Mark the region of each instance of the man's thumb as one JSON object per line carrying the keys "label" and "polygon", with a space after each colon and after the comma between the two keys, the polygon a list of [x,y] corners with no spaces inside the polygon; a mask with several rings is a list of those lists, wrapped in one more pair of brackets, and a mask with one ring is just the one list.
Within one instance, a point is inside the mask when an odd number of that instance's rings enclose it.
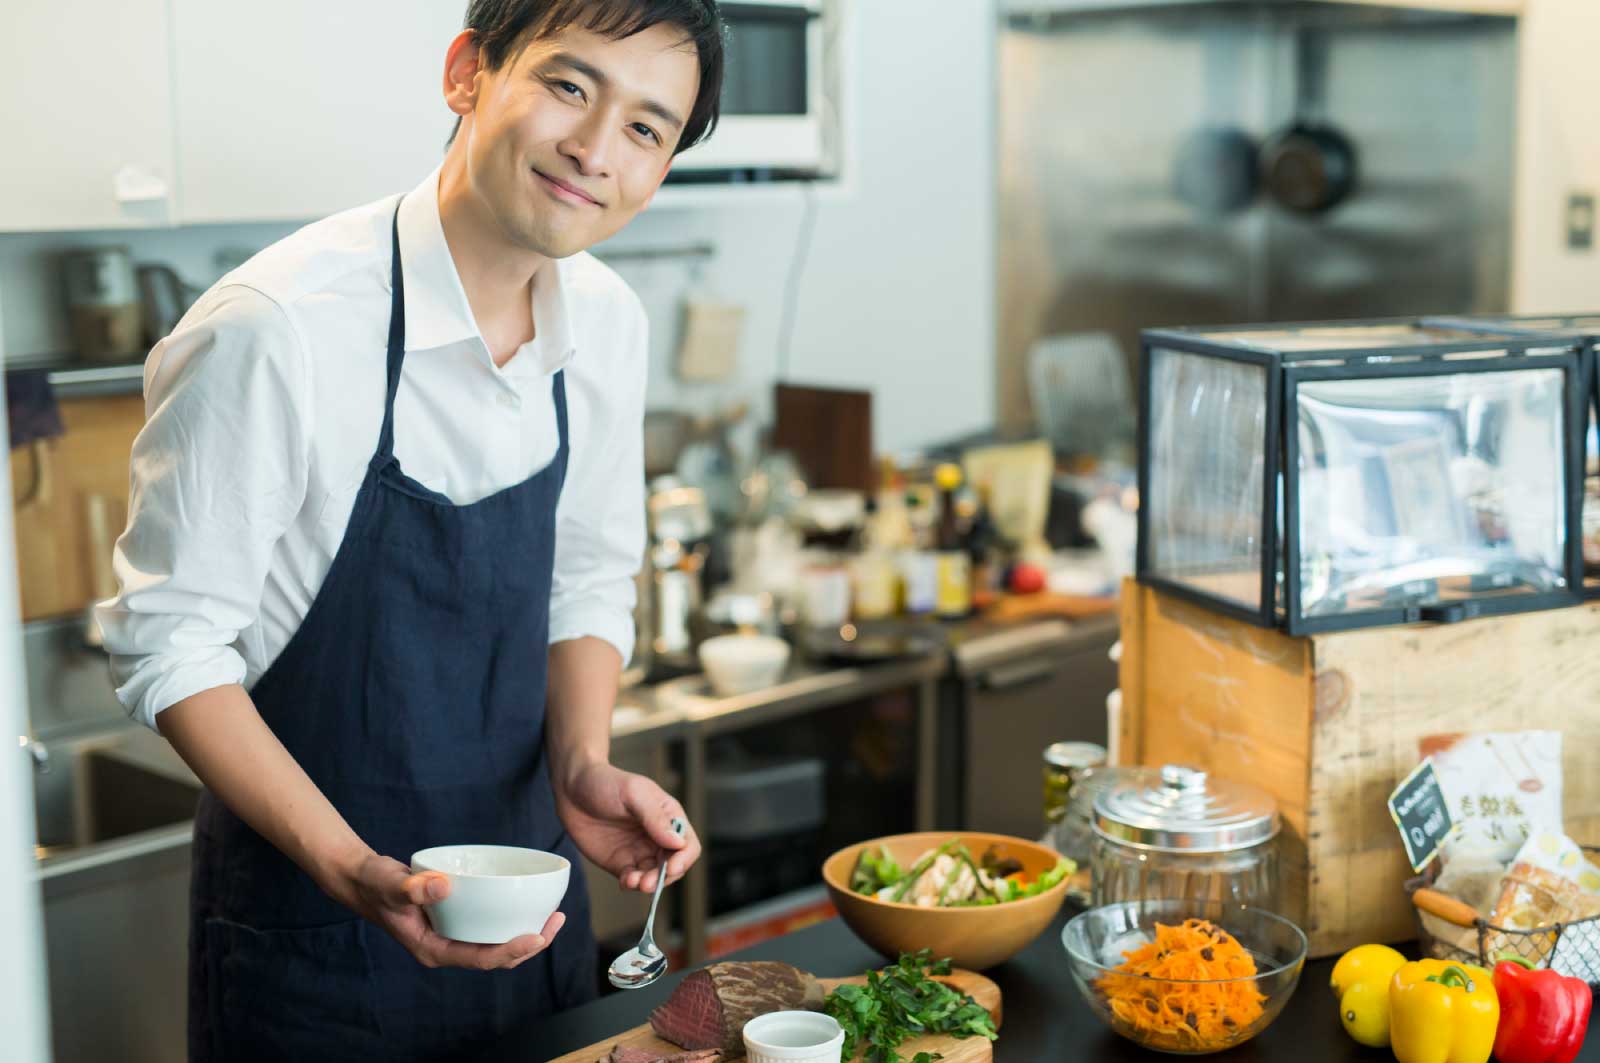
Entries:
{"label": "man's thumb", "polygon": [[423,905],[441,900],[448,896],[450,891],[450,882],[447,876],[438,872],[423,872],[406,876],[393,892],[393,900],[397,903]]}

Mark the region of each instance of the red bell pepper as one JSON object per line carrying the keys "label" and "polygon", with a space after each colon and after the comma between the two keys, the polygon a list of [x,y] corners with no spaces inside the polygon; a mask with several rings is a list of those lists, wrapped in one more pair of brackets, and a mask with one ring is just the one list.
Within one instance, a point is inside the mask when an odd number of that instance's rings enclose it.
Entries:
{"label": "red bell pepper", "polygon": [[1586,982],[1548,970],[1535,970],[1522,958],[1508,958],[1498,963],[1493,972],[1494,987],[1500,1003],[1500,1019],[1494,1046],[1494,1056],[1501,1063],[1572,1063],[1583,1045],[1592,1007],[1591,991]]}

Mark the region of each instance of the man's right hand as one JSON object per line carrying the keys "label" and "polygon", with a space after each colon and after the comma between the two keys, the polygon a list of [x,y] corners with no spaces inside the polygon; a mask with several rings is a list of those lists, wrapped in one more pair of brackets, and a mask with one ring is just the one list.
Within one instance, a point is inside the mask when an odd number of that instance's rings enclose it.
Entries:
{"label": "man's right hand", "polygon": [[436,933],[428,922],[423,906],[445,899],[451,890],[448,876],[438,872],[413,873],[404,863],[370,852],[360,859],[332,892],[339,901],[390,934],[425,967],[460,967],[481,970],[513,969],[545,949],[566,921],[562,912],[553,913],[540,933],[525,935],[498,946],[453,941]]}

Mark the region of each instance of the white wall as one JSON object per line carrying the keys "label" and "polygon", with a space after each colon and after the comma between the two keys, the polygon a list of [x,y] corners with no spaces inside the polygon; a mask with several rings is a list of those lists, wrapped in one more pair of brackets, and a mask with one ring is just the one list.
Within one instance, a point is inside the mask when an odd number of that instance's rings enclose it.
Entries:
{"label": "white wall", "polygon": [[1521,91],[1519,100],[1517,190],[1514,207],[1513,309],[1523,312],[1585,312],[1600,309],[1600,250],[1574,251],[1566,247],[1565,214],[1567,195],[1578,190],[1600,195],[1600,125],[1594,118],[1600,98],[1600,63],[1595,60],[1600,44],[1600,5],[1593,0],[1528,0],[1521,26]]}
{"label": "white wall", "polygon": [[[37,883],[34,878],[34,830],[29,760],[16,749],[15,737],[25,731],[26,712],[17,584],[11,506],[0,507],[0,650],[0,778],[0,928],[0,1045],[0,1056],[18,1063],[45,1063],[50,1059],[42,924]],[[0,491],[11,498],[9,463],[0,463]],[[0,435],[6,431],[6,410],[0,406]],[[0,331],[0,363],[4,360],[5,345]]]}
{"label": "white wall", "polygon": [[[801,284],[789,368],[790,380],[874,390],[877,449],[895,452],[987,426],[993,418],[994,274],[993,0],[941,3],[932,18],[926,0],[857,0],[853,79],[856,91],[855,173],[844,194],[824,192],[818,199],[814,236]],[[765,412],[778,362],[777,348],[785,287],[804,208],[800,194],[761,196],[727,208],[651,209],[613,242],[616,247],[712,242],[719,251],[695,282],[685,261],[626,264],[620,267],[644,297],[654,325],[651,402],[702,411],[744,397]],[[12,353],[35,354],[68,348],[53,254],[67,245],[128,244],[138,260],[170,260],[190,281],[210,283],[219,273],[212,259],[219,248],[264,246],[293,227],[253,225],[139,232],[0,236],[0,285]],[[688,385],[673,378],[670,357],[679,326],[679,299],[689,285],[748,306],[739,377],[732,384]]]}

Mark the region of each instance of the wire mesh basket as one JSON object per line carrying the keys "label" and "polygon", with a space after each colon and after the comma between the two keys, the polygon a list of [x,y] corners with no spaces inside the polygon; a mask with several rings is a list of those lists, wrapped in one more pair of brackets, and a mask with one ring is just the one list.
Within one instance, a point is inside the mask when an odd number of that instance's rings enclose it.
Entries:
{"label": "wire mesh basket", "polygon": [[[1538,968],[1549,968],[1587,982],[1594,988],[1600,989],[1600,916],[1524,929],[1494,925],[1464,903],[1447,898],[1450,904],[1426,908],[1427,913],[1438,918],[1434,926],[1449,926],[1448,933],[1431,929],[1422,902],[1414,905],[1419,934],[1419,945],[1424,956],[1473,963],[1486,968],[1509,956],[1519,957]],[[1406,888],[1415,901],[1419,890],[1442,898],[1431,889],[1431,876],[1410,879]],[[1600,854],[1600,847],[1584,846],[1584,851],[1592,857]]]}

